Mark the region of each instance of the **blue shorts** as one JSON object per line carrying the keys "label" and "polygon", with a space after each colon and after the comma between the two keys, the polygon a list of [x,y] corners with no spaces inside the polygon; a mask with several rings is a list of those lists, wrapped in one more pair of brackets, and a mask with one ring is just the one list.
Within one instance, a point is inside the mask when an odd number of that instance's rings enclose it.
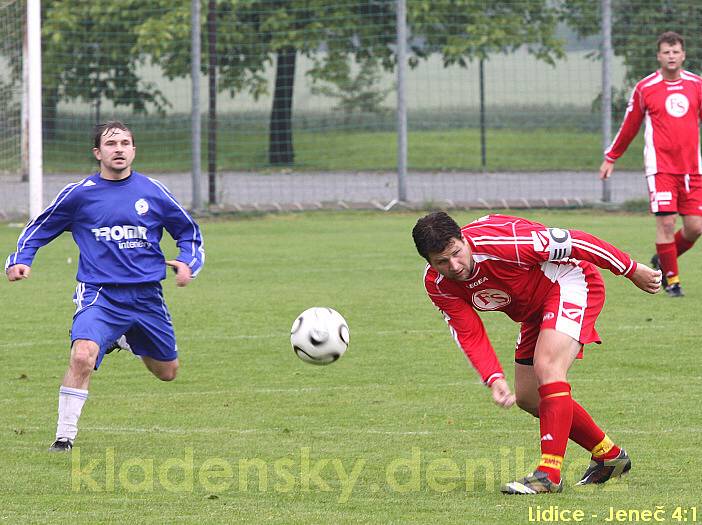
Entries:
{"label": "blue shorts", "polygon": [[130,285],[108,285],[102,286],[78,282],[73,300],[77,307],[73,320],[71,331],[71,343],[79,339],[86,339],[94,342],[101,348],[94,369],[99,367],[106,351],[120,336],[125,335],[134,355],[146,356],[159,361],[171,361],[177,358],[177,348],[172,321],[164,300],[160,283],[153,283]]}

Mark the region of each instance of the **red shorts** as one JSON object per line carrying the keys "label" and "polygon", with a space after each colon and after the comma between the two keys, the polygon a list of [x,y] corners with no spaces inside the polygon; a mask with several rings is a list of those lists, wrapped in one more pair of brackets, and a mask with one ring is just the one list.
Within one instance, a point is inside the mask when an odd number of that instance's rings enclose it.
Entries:
{"label": "red shorts", "polygon": [[651,213],[678,213],[682,215],[702,215],[702,175],[679,175],[659,173],[658,174],[646,176],[648,185],[650,209]]}
{"label": "red shorts", "polygon": [[[605,300],[605,291],[604,282],[597,268],[593,264],[580,262],[577,266],[552,264],[551,270],[555,281],[544,302],[542,310],[530,319],[522,323],[515,350],[515,363],[532,365],[537,341],[540,331],[544,329],[554,329],[569,336],[583,344],[602,342],[595,329],[595,322],[603,307]],[[577,358],[582,358],[583,352],[581,348]]]}

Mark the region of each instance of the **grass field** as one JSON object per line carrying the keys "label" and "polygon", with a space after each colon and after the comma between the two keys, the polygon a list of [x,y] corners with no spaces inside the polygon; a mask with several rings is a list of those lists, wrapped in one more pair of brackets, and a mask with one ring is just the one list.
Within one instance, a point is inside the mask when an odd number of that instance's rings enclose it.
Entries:
{"label": "grass field", "polygon": [[[64,236],[39,252],[30,281],[0,284],[4,318],[0,337],[1,443],[0,523],[445,523],[498,524],[527,523],[541,507],[584,512],[583,523],[604,523],[612,507],[626,511],[662,508],[666,523],[676,523],[676,507],[695,508],[697,521],[701,521],[702,427],[699,352],[699,299],[702,295],[702,256],[697,248],[680,260],[686,297],[680,300],[645,295],[624,279],[606,273],[608,300],[598,326],[605,344],[587,350],[585,360],[574,365],[570,378],[575,396],[632,456],[634,468],[625,480],[596,488],[577,489],[573,486],[587,463],[587,453],[570,445],[565,466],[566,487],[563,494],[537,497],[505,497],[498,493],[499,484],[532,469],[538,456],[538,422],[520,410],[498,410],[449,336],[444,323],[421,289],[422,264],[409,237],[416,214],[351,212],[280,215],[204,222],[207,263],[200,277],[186,289],[176,289],[172,278],[163,283],[178,335],[182,368],[177,381],[163,384],[148,374],[139,361],[125,352],[109,355],[92,381],[73,455],[51,455],[46,452],[55,428],[57,390],[66,365],[76,253],[70,237]],[[289,328],[297,313],[314,304],[336,307],[351,324],[351,344],[345,357],[329,367],[316,367],[298,361],[288,345]],[[586,230],[610,240],[645,262],[651,255],[653,224],[648,215],[534,211],[524,214],[552,225]],[[500,313],[483,317],[509,377],[517,327]],[[10,253],[20,230],[0,224],[0,248]],[[475,213],[459,212],[456,220],[467,222]]]}
{"label": "grass field", "polygon": [[[601,136],[595,132],[550,128],[546,129],[489,129],[486,137],[487,165],[488,171],[559,171],[566,170],[597,171],[602,158]],[[391,131],[332,130],[324,132],[303,130],[294,133],[295,163],[290,168],[299,171],[358,171],[395,170],[397,166],[397,136]],[[477,128],[411,131],[408,137],[408,168],[415,171],[481,171],[480,135]],[[191,152],[188,123],[181,123],[145,131],[135,128],[138,164],[145,173],[189,172],[191,168]],[[268,164],[268,136],[266,130],[222,129],[218,135],[217,150],[217,167],[219,171],[281,170]],[[44,168],[47,173],[83,173],[96,167],[90,152],[89,124],[62,130],[55,140],[45,143]],[[640,136],[617,164],[617,169],[641,171],[643,142]],[[202,140],[203,166],[207,166],[207,144]]]}

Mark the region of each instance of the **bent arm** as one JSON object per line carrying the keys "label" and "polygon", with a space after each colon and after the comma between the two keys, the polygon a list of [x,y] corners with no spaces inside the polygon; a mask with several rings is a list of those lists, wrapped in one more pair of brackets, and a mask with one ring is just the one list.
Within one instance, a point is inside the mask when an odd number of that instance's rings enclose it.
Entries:
{"label": "bent arm", "polygon": [[[179,249],[179,254],[175,260],[185,264],[190,269],[191,277],[195,278],[202,268],[205,261],[204,243],[199,225],[162,184],[156,183],[165,194],[164,207],[165,211],[164,218],[164,227],[175,241]],[[181,270],[176,268],[177,273],[181,275]]]}
{"label": "bent arm", "polygon": [[[571,258],[590,262],[601,268],[606,269],[617,275],[623,275],[630,277],[635,272],[637,264],[628,254],[606,241],[584,231],[555,228],[549,228],[536,223],[527,223],[520,232],[525,240],[519,247],[518,253],[520,260],[529,265],[539,265],[544,262],[555,261],[566,261]],[[527,233],[532,238],[527,242]]]}

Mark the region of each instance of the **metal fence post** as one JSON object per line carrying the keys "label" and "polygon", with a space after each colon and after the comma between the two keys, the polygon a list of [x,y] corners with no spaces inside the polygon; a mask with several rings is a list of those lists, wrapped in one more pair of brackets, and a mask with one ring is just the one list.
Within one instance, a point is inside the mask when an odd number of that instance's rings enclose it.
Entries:
{"label": "metal fence post", "polygon": [[480,135],[481,157],[481,168],[483,172],[487,171],[486,140],[485,90],[484,60],[482,57],[479,62],[479,93],[480,115]]}
{"label": "metal fence post", "polygon": [[216,184],[217,154],[217,79],[217,19],[216,15],[217,3],[215,0],[209,0],[208,5],[207,23],[208,29],[208,53],[209,57],[208,70],[209,107],[208,130],[208,195],[210,204],[216,204],[217,200]]}
{"label": "metal fence post", "polygon": [[[612,58],[613,51],[612,46],[612,23],[611,0],[601,0],[602,20],[602,35],[603,39],[602,44],[602,137],[603,151],[610,145],[612,138]],[[611,183],[609,179],[602,180],[602,202],[611,202]]]}
{"label": "metal fence post", "polygon": [[191,107],[191,139],[192,161],[192,200],[191,207],[193,211],[200,211],[202,207],[201,176],[201,124],[200,91],[201,45],[200,0],[191,0]]}
{"label": "metal fence post", "polygon": [[402,202],[407,201],[406,177],[407,173],[407,157],[408,153],[407,140],[406,78],[407,58],[407,33],[406,0],[397,0],[396,4],[397,60],[397,160],[398,182],[398,194],[397,199]]}

